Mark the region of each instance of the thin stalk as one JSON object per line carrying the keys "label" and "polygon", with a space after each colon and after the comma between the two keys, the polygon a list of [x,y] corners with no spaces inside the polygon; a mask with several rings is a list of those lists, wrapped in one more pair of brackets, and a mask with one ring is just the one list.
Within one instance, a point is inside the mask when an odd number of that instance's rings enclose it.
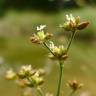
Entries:
{"label": "thin stalk", "polygon": [[37,88],[37,90],[40,96],[44,96],[43,92],[42,92],[41,88]]}
{"label": "thin stalk", "polygon": [[69,95],[69,96],[73,96],[75,92],[74,89]]}
{"label": "thin stalk", "polygon": [[59,96],[60,94],[61,85],[62,77],[63,70],[63,66],[62,62],[59,62],[60,68],[59,79],[57,91],[57,95],[55,96]]}
{"label": "thin stalk", "polygon": [[74,32],[76,31],[72,32],[71,38],[67,47],[67,53],[73,40],[76,32]]}
{"label": "thin stalk", "polygon": [[54,54],[46,43],[45,41],[43,44],[55,57],[55,55]]}

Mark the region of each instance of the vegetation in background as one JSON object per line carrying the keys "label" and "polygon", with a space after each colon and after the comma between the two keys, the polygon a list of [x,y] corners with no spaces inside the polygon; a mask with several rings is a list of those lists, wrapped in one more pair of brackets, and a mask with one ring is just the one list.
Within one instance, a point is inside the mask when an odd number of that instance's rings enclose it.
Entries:
{"label": "vegetation in background", "polygon": [[20,11],[21,10],[41,10],[45,12],[47,11],[48,12],[55,12],[60,11],[66,8],[70,8],[70,9],[75,7],[76,8],[83,7],[87,5],[91,5],[89,4],[94,5],[96,4],[96,0],[38,0],[40,1],[36,0],[0,0],[0,16],[3,16],[6,11],[12,9]]}

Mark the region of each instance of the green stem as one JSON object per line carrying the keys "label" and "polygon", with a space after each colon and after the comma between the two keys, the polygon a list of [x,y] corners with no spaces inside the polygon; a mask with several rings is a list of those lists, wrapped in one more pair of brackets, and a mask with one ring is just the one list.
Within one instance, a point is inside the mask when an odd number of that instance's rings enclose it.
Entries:
{"label": "green stem", "polygon": [[72,32],[71,38],[67,47],[67,53],[73,40],[76,32],[74,32],[76,31]]}
{"label": "green stem", "polygon": [[43,45],[55,56],[54,54],[46,43],[47,42],[43,42]]}
{"label": "green stem", "polygon": [[55,96],[59,96],[60,94],[61,84],[62,78],[63,68],[63,64],[60,60],[59,64],[60,66],[60,70],[59,79],[57,91],[57,95]]}
{"label": "green stem", "polygon": [[44,96],[44,95],[40,87],[38,87],[37,90],[40,96]]}
{"label": "green stem", "polygon": [[73,96],[75,92],[74,89],[69,95],[69,96]]}

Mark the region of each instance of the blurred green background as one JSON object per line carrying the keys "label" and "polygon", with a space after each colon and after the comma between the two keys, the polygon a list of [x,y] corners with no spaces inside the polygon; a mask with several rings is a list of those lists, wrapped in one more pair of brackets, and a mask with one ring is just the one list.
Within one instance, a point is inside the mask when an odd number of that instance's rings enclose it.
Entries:
{"label": "blurred green background", "polygon": [[66,85],[66,81],[76,79],[81,82],[85,84],[82,90],[78,92],[79,96],[96,96],[96,0],[0,0],[0,96],[22,96],[22,92],[26,90],[21,89],[13,82],[5,80],[4,76],[6,71],[10,68],[17,69],[22,65],[27,64],[32,64],[33,68],[44,68],[47,72],[46,76],[45,83],[43,86],[43,90],[44,88],[46,93],[47,92],[55,93],[57,87],[58,69],[58,64],[55,62],[53,62],[47,58],[47,55],[48,51],[44,48],[40,46],[31,43],[29,39],[33,32],[36,32],[36,26],[40,25],[41,24],[46,24],[47,26],[47,31],[55,34],[55,38],[59,38],[53,40],[61,44],[62,41],[63,45],[65,41],[69,39],[70,33],[62,32],[62,30],[58,28],[59,24],[62,24],[64,21],[65,15],[72,13],[74,17],[75,16],[80,16],[82,21],[83,20],[88,20],[90,23],[89,27],[82,31],[77,33],[70,50],[69,53],[69,58],[66,62],[65,64],[63,80],[62,85],[62,96],[66,96],[63,94],[68,94],[70,90]]}

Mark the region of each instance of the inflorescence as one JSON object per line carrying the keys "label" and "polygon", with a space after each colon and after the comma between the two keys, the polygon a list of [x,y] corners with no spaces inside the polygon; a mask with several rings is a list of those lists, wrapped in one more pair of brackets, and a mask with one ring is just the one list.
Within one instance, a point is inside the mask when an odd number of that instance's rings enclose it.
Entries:
{"label": "inflorescence", "polygon": [[37,70],[32,68],[31,65],[24,65],[26,66],[22,66],[18,72],[15,72],[11,69],[6,72],[6,76],[5,76],[7,80],[17,80],[19,85],[23,85],[20,87],[37,87],[43,84],[44,81],[42,76],[44,75],[44,70],[43,69]]}
{"label": "inflorescence", "polygon": [[[39,44],[40,44],[47,48],[49,50],[49,54],[48,56],[50,59],[59,61],[60,65],[60,71],[61,70],[58,87],[57,96],[59,96],[60,92],[60,88],[62,76],[62,67],[61,65],[63,65],[65,60],[68,58],[68,51],[72,42],[72,41],[74,38],[76,32],[84,29],[88,26],[89,22],[87,21],[81,22],[80,18],[79,16],[75,17],[72,16],[72,14],[68,15],[66,15],[66,19],[64,23],[59,26],[61,28],[65,30],[66,31],[70,31],[72,35],[72,36],[67,46],[63,45],[58,45],[57,47],[51,39],[53,36],[53,34],[51,33],[45,32],[46,25],[43,25],[37,26],[37,32],[32,34],[31,38],[30,36],[30,40],[32,43]],[[25,87],[38,88],[38,86],[42,85],[44,81],[43,76],[45,72],[43,71],[45,70],[37,70],[32,68],[31,65],[24,65],[26,66],[22,66],[17,72],[14,72],[11,68],[10,70],[6,72],[6,79],[11,80],[17,80],[19,85]],[[77,91],[76,90],[81,88],[82,86],[82,84],[80,84],[75,80],[71,82],[68,82],[67,86],[68,85],[73,91]],[[39,93],[43,96],[41,91],[39,89]],[[54,96],[51,94],[52,95],[47,94],[45,95],[48,96]]]}

